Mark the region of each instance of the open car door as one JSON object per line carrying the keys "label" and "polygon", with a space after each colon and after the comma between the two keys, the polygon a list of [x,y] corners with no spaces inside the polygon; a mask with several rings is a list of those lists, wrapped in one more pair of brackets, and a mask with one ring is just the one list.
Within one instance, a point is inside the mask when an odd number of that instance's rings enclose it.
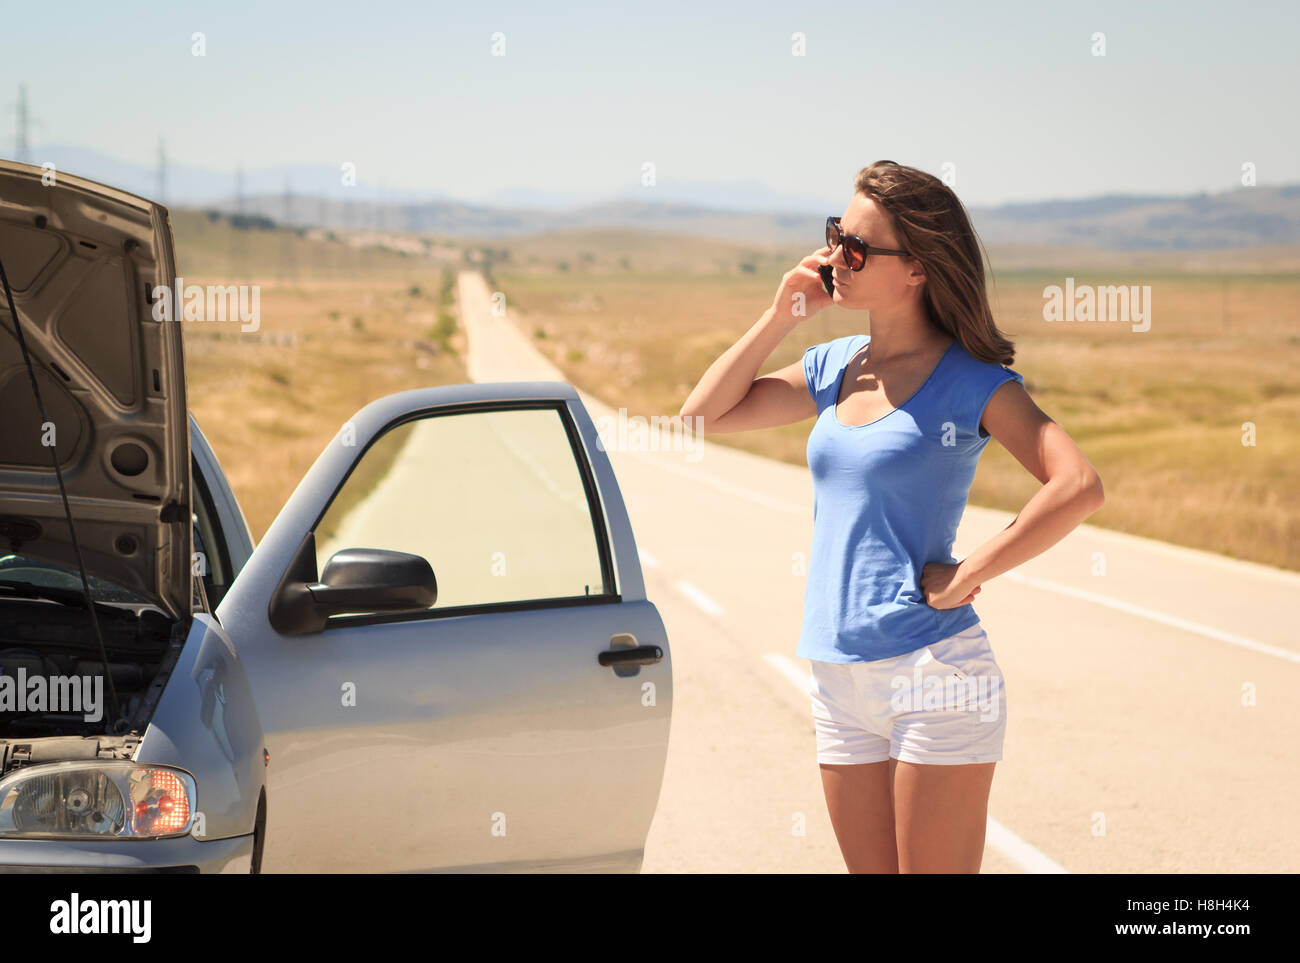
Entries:
{"label": "open car door", "polygon": [[262,865],[265,872],[472,870],[638,871],[660,788],[669,737],[671,673],[666,629],[645,591],[631,526],[607,455],[576,391],[563,382],[458,385],[417,390],[382,398],[355,415],[312,466],[225,595],[216,613],[234,641],[254,691],[269,750],[266,839]]}

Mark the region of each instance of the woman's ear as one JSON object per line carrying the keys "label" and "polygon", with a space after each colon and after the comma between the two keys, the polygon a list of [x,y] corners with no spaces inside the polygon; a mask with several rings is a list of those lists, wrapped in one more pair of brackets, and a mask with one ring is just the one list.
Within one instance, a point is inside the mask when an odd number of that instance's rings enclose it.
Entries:
{"label": "woman's ear", "polygon": [[920,261],[915,260],[911,260],[908,265],[909,272],[907,282],[910,285],[918,285],[924,282],[926,279],[925,271]]}

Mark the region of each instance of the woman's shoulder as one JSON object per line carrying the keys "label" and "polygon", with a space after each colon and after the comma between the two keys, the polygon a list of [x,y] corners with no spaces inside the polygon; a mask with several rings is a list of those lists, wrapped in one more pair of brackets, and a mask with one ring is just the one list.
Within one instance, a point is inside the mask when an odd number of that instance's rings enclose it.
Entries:
{"label": "woman's shoulder", "polygon": [[810,392],[816,397],[825,392],[832,386],[837,386],[840,375],[849,361],[869,340],[868,336],[856,334],[843,336],[809,346],[804,352],[802,364]]}
{"label": "woman's shoulder", "polygon": [[840,368],[869,342],[869,336],[860,334],[852,334],[839,337],[809,346],[804,352],[805,368],[817,371],[835,371]]}
{"label": "woman's shoulder", "polygon": [[1004,365],[997,361],[985,360],[971,353],[958,338],[951,347],[955,365],[959,368],[963,378],[978,382],[984,382],[990,380],[1002,381],[1009,377],[1019,381],[1023,381],[1022,375],[1012,367]]}
{"label": "woman's shoulder", "polygon": [[838,351],[842,352],[849,349],[858,350],[870,341],[870,336],[863,334],[849,334],[810,346],[807,350],[812,351],[816,349],[828,354]]}

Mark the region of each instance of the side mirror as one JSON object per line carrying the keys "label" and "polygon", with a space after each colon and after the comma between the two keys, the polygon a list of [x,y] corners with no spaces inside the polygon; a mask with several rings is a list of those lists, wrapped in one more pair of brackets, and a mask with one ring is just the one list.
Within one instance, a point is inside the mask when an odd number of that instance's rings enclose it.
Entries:
{"label": "side mirror", "polygon": [[344,549],[334,554],[326,564],[320,579],[316,580],[314,535],[308,535],[271,601],[269,615],[272,628],[284,634],[304,634],[322,631],[329,617],[336,614],[423,609],[433,606],[437,597],[436,579],[428,561],[421,556],[380,549]]}

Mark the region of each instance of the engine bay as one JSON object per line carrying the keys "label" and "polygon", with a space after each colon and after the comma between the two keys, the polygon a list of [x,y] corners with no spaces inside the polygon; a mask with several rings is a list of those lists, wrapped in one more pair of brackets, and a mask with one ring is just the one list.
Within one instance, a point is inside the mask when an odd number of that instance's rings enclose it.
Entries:
{"label": "engine bay", "polygon": [[[4,770],[31,760],[33,751],[44,757],[52,746],[33,749],[30,740],[50,740],[63,746],[63,758],[81,756],[102,741],[111,745],[143,732],[183,644],[185,628],[152,605],[96,605],[108,661],[104,663],[86,609],[40,599],[0,598],[0,753]],[[115,692],[119,709],[115,715],[110,692]],[[90,747],[72,745],[84,740]]]}

